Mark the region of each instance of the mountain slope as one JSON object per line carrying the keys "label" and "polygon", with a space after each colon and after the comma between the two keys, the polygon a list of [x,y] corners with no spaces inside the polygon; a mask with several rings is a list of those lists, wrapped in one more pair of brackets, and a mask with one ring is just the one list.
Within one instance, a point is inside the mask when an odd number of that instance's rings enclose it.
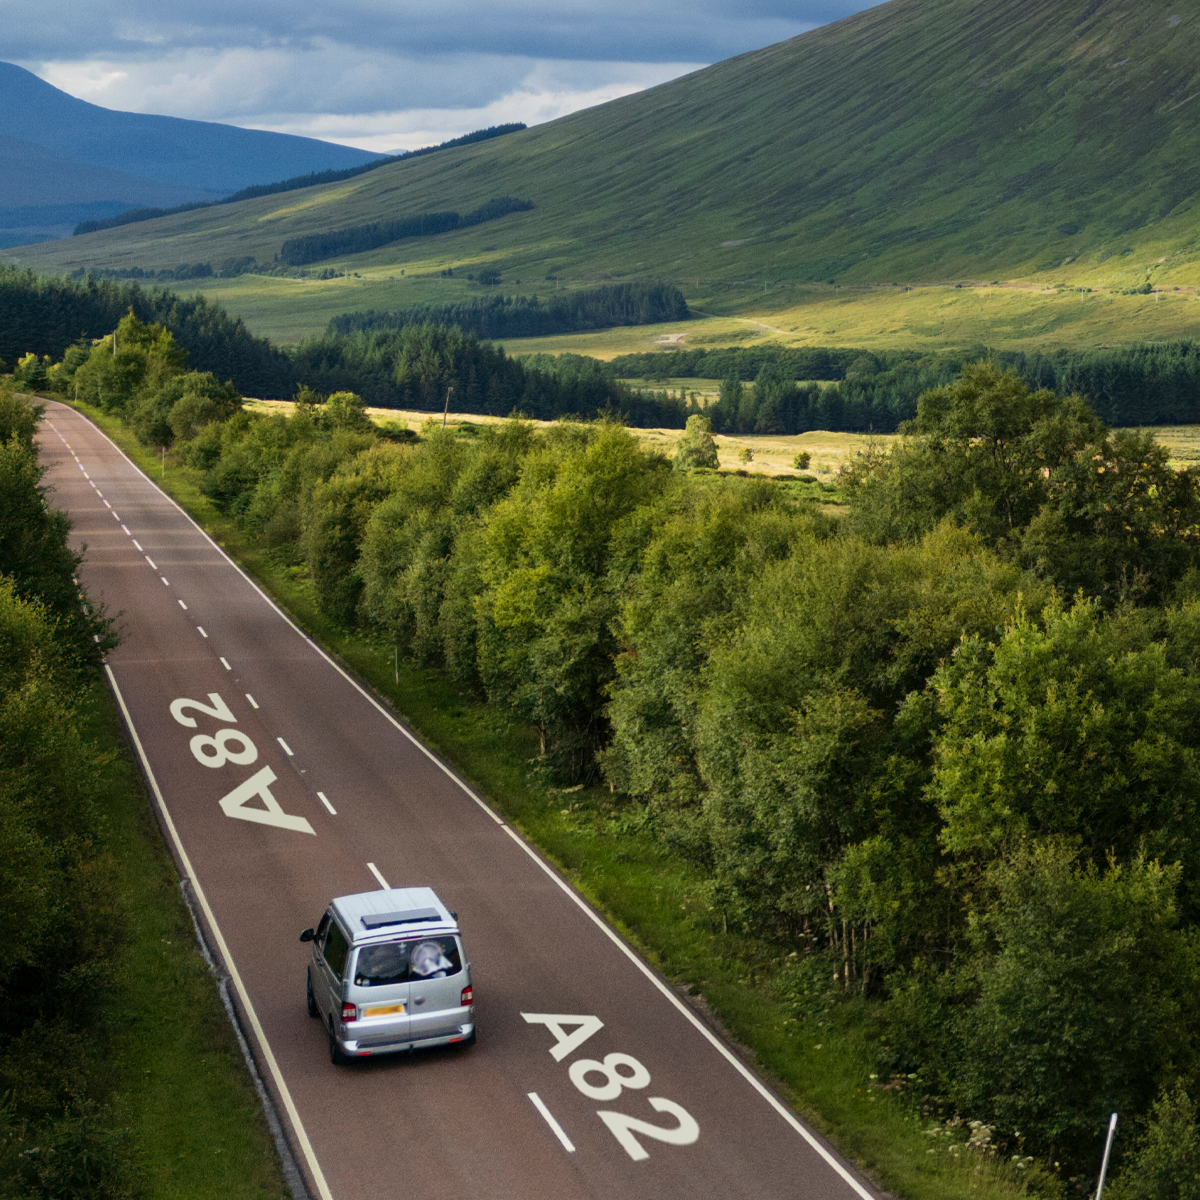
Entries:
{"label": "mountain slope", "polygon": [[129,226],[20,252],[20,261],[39,267],[163,266],[249,254],[269,263],[287,238],[425,211],[467,210],[498,194],[530,197],[537,210],[443,237],[407,241],[350,260],[356,267],[487,263],[519,275],[655,275],[674,280],[919,280],[1028,274],[1074,260],[1143,259],[1145,246],[1188,259],[1195,245],[1196,192],[1200,186],[1200,4],[1193,0],[893,0],[887,4],[767,49],[739,56],[665,85],[461,153],[396,164],[347,183]]}
{"label": "mountain slope", "polygon": [[308,138],[240,128],[222,124],[115,111],[78,100],[14,64],[0,63],[0,135],[31,143],[56,157],[137,177],[186,192],[189,198],[215,198],[247,186],[318,170],[355,166],[379,156],[361,150]]}
{"label": "mountain slope", "polygon": [[31,143],[0,134],[0,158],[5,168],[0,174],[0,247],[20,245],[36,240],[69,236],[78,221],[112,216],[132,205],[178,205],[194,198],[195,191],[64,158]]}

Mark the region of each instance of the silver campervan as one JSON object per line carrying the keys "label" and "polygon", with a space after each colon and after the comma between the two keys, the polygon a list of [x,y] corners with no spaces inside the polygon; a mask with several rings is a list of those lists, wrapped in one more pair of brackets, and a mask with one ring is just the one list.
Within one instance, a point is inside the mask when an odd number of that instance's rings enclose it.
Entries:
{"label": "silver campervan", "polygon": [[307,975],[308,1014],[321,1020],[327,1032],[331,1062],[341,1065],[352,1058],[458,1043],[470,1044],[476,1041],[472,984],[455,914],[446,908],[431,888],[421,887],[382,890],[335,898],[315,929],[304,930],[300,940],[313,943]]}

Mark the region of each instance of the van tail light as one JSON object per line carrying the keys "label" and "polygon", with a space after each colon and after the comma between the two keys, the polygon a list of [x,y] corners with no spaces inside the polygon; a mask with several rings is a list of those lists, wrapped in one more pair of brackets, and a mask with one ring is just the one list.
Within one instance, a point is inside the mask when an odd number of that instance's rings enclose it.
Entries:
{"label": "van tail light", "polygon": [[473,1002],[473,986],[469,985],[462,989],[460,1000],[460,1006],[470,1006]]}
{"label": "van tail light", "polygon": [[342,1006],[341,1019],[342,1023],[352,1022],[358,1019],[357,1009],[355,1005],[345,1001]]}

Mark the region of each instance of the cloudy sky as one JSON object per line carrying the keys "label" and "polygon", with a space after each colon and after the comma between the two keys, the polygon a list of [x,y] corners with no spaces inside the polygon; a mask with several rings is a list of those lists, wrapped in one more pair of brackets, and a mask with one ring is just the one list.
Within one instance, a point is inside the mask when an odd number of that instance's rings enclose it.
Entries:
{"label": "cloudy sky", "polygon": [[860,0],[484,0],[333,0],[172,0],[0,0],[0,58],[25,67],[70,94],[110,108],[209,120],[324,138],[381,152],[424,145],[491,124],[519,120],[534,124],[668,80],[703,65],[787,38],[871,5]]}

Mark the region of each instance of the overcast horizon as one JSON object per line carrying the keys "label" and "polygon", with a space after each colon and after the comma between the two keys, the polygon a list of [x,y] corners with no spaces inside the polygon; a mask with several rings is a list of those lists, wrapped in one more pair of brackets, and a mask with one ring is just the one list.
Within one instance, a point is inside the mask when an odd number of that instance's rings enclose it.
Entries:
{"label": "overcast horizon", "polygon": [[92,0],[82,5],[55,1],[7,3],[0,55],[75,97],[112,109],[175,116],[313,137],[383,153],[426,145],[497,123],[520,121],[534,125],[662,83],[722,59],[783,40],[873,5],[856,0],[702,0],[687,6],[679,0],[616,1],[571,0],[552,7],[514,0],[455,0],[433,12],[411,0],[349,0],[333,9],[305,0],[286,5],[280,0],[180,1],[168,14],[147,0]]}

